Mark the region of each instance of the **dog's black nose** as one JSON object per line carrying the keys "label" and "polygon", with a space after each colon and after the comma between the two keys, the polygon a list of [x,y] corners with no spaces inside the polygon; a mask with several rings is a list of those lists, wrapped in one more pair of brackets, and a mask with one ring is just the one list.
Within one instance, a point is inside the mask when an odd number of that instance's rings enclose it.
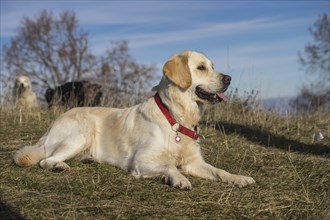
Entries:
{"label": "dog's black nose", "polygon": [[231,77],[228,75],[223,75],[222,80],[223,83],[227,85],[229,85],[231,81]]}

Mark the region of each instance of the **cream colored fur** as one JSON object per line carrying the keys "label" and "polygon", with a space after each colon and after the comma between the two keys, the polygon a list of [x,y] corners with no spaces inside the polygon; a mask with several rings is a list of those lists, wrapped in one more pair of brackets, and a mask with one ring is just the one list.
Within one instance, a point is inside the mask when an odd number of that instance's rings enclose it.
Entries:
{"label": "cream colored fur", "polygon": [[32,91],[32,87],[30,79],[26,76],[24,75],[20,75],[16,78],[13,90],[13,97],[14,105],[21,108],[33,108],[38,106],[36,94]]}
{"label": "cream colored fur", "polygon": [[[213,180],[218,180],[241,187],[255,183],[251,177],[231,174],[223,170],[214,167],[204,161],[201,155],[199,143],[187,136],[181,134],[182,140],[178,144],[175,140],[176,133],[171,127],[152,97],[145,102],[130,108],[120,109],[97,107],[90,108],[86,107],[71,109],[58,118],[36,145],[24,147],[16,152],[13,159],[17,165],[24,166],[39,163],[42,168],[54,170],[66,170],[71,168],[64,162],[71,159],[92,160],[101,163],[107,163],[117,166],[130,172],[137,178],[142,177],[146,178],[161,177],[169,185],[183,189],[192,189],[191,183],[182,173]],[[215,92],[223,90],[222,75],[214,70],[212,62],[202,54],[194,51],[186,51],[178,55],[173,56],[164,66],[164,75],[160,83],[154,89],[159,92],[161,99],[168,108],[175,119],[181,124],[191,129],[196,125],[200,119],[205,101],[196,96],[195,89],[198,84],[205,89]],[[202,64],[206,66],[207,71],[201,71],[196,68]]]}

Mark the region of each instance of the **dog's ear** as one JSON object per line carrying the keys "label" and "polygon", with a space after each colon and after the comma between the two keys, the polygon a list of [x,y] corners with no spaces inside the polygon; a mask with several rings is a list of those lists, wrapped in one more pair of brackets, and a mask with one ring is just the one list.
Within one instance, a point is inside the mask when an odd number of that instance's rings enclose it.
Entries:
{"label": "dog's ear", "polygon": [[172,57],[169,61],[166,62],[163,68],[163,72],[166,77],[176,85],[185,90],[189,88],[191,86],[192,82],[191,73],[188,64],[188,54],[179,54],[181,55],[176,55]]}

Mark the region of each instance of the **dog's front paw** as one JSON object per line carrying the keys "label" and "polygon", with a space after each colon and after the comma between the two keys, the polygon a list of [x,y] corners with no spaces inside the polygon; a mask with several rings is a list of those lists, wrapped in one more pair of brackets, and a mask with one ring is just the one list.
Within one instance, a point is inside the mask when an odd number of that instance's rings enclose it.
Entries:
{"label": "dog's front paw", "polygon": [[183,176],[179,177],[163,176],[163,181],[167,184],[175,188],[178,188],[184,190],[191,190],[192,188],[192,186],[189,180]]}
{"label": "dog's front paw", "polygon": [[185,179],[176,180],[172,183],[172,187],[173,187],[185,190],[191,190],[192,188],[192,186],[189,180],[185,178]]}
{"label": "dog's front paw", "polygon": [[233,175],[233,180],[232,178],[231,184],[232,184],[240,188],[243,187],[254,184],[255,182],[256,181],[252,178],[247,176],[237,175]]}

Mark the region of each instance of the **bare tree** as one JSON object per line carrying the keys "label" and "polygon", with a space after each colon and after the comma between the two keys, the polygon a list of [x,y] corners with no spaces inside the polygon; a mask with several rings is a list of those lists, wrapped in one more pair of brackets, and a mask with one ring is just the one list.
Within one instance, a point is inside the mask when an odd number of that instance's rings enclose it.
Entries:
{"label": "bare tree", "polygon": [[89,73],[95,64],[95,57],[89,52],[88,37],[87,32],[78,28],[78,23],[74,13],[68,11],[62,12],[57,20],[50,11],[43,10],[35,20],[25,17],[22,22],[22,24],[18,31],[18,35],[12,39],[10,46],[4,46],[4,60],[7,65],[8,72],[18,75],[23,73],[33,78],[34,82],[40,85],[51,87],[61,84],[70,80],[79,80]]}
{"label": "bare tree", "polygon": [[[55,87],[70,81],[93,80],[91,81],[100,83],[106,91],[103,97],[107,97],[108,104],[129,104],[138,102],[140,95],[150,89],[150,83],[155,70],[154,66],[147,66],[136,62],[129,53],[128,43],[124,41],[115,42],[110,49],[107,50],[103,56],[94,56],[90,51],[88,40],[88,34],[80,28],[74,12],[66,11],[60,14],[59,18],[55,18],[50,11],[43,10],[35,19],[24,17],[18,32],[17,36],[13,38],[10,44],[4,46],[2,58],[6,67],[5,71],[1,70],[1,76],[5,72],[11,75],[25,74],[31,77],[32,80],[39,89],[36,93],[40,93],[43,88],[49,87],[54,89]],[[109,94],[108,98],[105,94]]]}
{"label": "bare tree", "polygon": [[150,84],[154,78],[155,67],[151,66],[147,66],[142,64],[138,64],[132,57],[129,53],[129,49],[127,41],[121,41],[117,42],[114,42],[114,46],[110,49],[107,50],[105,55],[101,58],[100,67],[101,71],[97,71],[96,77],[103,86],[103,87],[108,89],[109,94],[115,94],[115,96],[110,97],[111,101],[120,105],[123,101],[125,104],[128,100],[131,104],[141,101],[140,99],[144,94],[150,90],[151,84]]}
{"label": "bare tree", "polygon": [[316,82],[311,82],[310,85],[304,85],[301,89],[298,97],[291,102],[291,106],[292,106],[299,111],[306,112],[312,112],[321,109],[321,110],[330,111],[330,22],[328,14],[324,13],[319,16],[317,20],[312,27],[309,28],[309,32],[313,37],[313,43],[308,43],[305,47],[304,52],[304,56],[300,51],[298,52],[299,60],[301,64],[305,69],[307,73],[318,74],[319,78]]}
{"label": "bare tree", "polygon": [[330,74],[329,76],[330,70],[330,21],[328,15],[325,13],[320,15],[312,27],[309,28],[309,32],[313,37],[314,42],[312,44],[310,43],[307,44],[304,49],[304,55],[300,52],[298,52],[299,60],[302,65],[308,73],[316,73],[321,75],[320,81],[325,79],[328,80],[330,79]]}

